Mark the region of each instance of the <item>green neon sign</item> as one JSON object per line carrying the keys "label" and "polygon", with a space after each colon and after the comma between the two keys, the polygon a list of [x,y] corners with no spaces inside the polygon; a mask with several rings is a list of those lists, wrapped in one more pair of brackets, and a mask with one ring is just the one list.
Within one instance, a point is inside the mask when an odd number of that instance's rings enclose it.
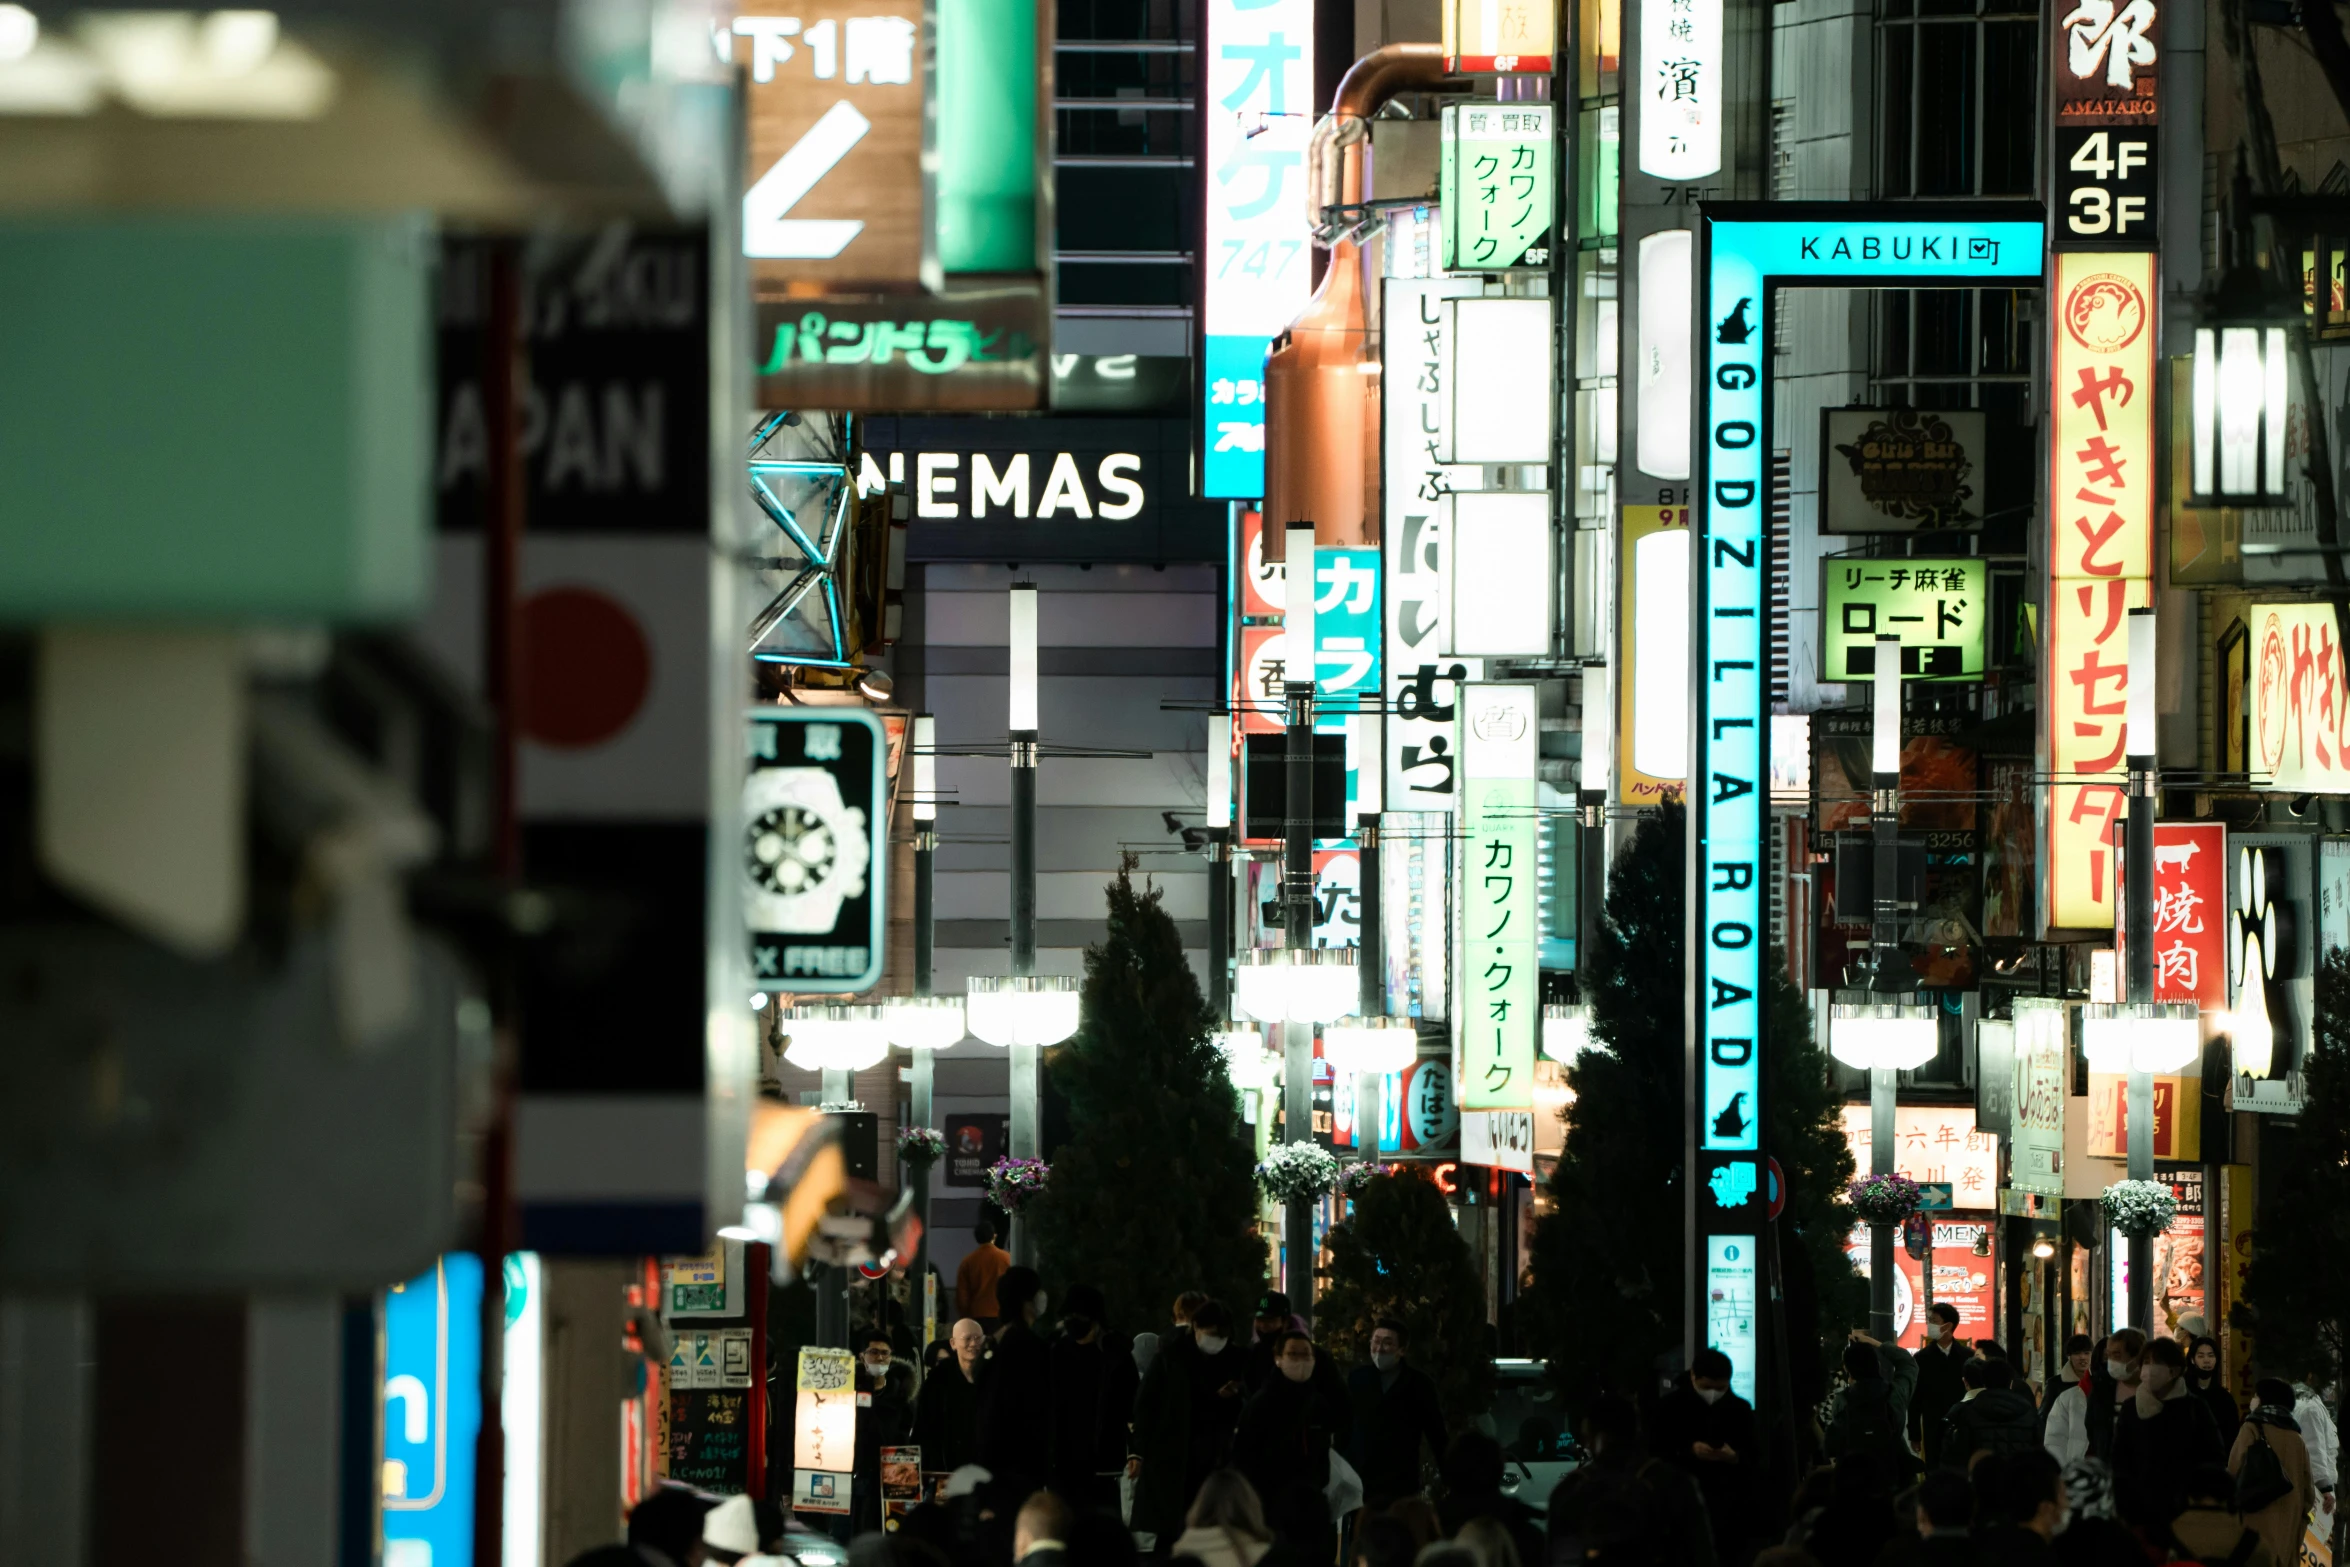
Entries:
{"label": "green neon sign", "polygon": [[1903,678],[1932,681],[1966,681],[1983,679],[1988,598],[1988,563],[1978,558],[1845,557],[1830,557],[1823,562],[1821,679],[1831,681],[1874,679],[1878,637],[1899,638]]}

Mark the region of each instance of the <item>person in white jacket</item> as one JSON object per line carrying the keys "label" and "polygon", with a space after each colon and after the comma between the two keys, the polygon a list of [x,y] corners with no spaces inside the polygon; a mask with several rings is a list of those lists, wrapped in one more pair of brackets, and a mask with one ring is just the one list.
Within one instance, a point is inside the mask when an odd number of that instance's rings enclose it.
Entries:
{"label": "person in white jacket", "polygon": [[2338,1434],[2334,1420],[2319,1395],[2304,1380],[2293,1383],[2294,1401],[2293,1416],[2307,1448],[2312,1481],[2318,1493],[2316,1512],[2321,1519],[2329,1519],[2334,1512],[2338,1454]]}
{"label": "person in white jacket", "polygon": [[2063,1389],[2049,1410],[2044,1429],[2043,1446],[2063,1466],[2068,1466],[2087,1455],[2089,1443],[2086,1421],[2088,1408],[2087,1395],[2079,1384]]}

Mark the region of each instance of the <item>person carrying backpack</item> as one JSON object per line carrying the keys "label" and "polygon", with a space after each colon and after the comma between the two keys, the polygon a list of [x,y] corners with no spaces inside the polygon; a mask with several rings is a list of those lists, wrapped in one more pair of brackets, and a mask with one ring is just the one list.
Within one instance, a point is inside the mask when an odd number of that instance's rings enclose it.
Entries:
{"label": "person carrying backpack", "polygon": [[2234,1477],[2233,1504],[2245,1524],[2257,1533],[2264,1547],[2280,1564],[2298,1562],[2304,1522],[2317,1498],[2307,1446],[2292,1413],[2294,1393],[2290,1384],[2276,1378],[2263,1378],[2255,1385],[2258,1402],[2238,1432],[2226,1465]]}
{"label": "person carrying backpack", "polygon": [[2013,1366],[2005,1360],[1979,1356],[1962,1367],[1962,1378],[1969,1392],[1950,1414],[1941,1448],[1942,1466],[1965,1470],[1976,1453],[2007,1455],[2031,1451],[2039,1446],[2039,1421],[2031,1399],[2013,1389]]}
{"label": "person carrying backpack", "polygon": [[1902,1414],[1893,1407],[1893,1384],[1882,1375],[1882,1361],[1876,1347],[1856,1341],[1847,1344],[1842,1359],[1849,1381],[1836,1392],[1824,1432],[1824,1454],[1839,1463],[1849,1456],[1868,1456],[1897,1489],[1916,1475],[1919,1466],[1903,1434]]}
{"label": "person carrying backpack", "polygon": [[1678,1468],[1641,1454],[1638,1416],[1630,1401],[1614,1394],[1598,1398],[1585,1413],[1579,1435],[1590,1457],[1555,1486],[1548,1504],[1548,1567],[1715,1567],[1716,1557],[1706,1505],[1694,1482]]}

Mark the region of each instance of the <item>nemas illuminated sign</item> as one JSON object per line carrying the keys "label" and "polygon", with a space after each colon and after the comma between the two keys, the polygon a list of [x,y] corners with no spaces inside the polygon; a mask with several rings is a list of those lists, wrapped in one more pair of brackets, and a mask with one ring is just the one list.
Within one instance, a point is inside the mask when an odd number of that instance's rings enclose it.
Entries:
{"label": "nemas illuminated sign", "polygon": [[1764,1216],[1761,1142],[1767,902],[1769,564],[1763,538],[1769,513],[1770,352],[1776,293],[1787,286],[1942,287],[2035,280],[2043,266],[2043,226],[2009,208],[1949,209],[1924,222],[1902,207],[1709,204],[1701,209],[1698,293],[1705,359],[1698,395],[1699,463],[1692,532],[1692,656],[1688,788],[1692,883],[1689,1033],[1695,1094],[1688,1143],[1692,1271],[1686,1330],[1693,1345],[1710,1342],[1732,1356],[1737,1390],[1752,1398],[1755,1378],[1755,1262]]}

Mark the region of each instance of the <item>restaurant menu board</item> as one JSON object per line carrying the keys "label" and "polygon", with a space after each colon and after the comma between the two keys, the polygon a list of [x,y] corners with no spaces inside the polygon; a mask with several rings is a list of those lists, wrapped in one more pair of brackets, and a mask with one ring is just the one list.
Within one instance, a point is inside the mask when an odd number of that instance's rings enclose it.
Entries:
{"label": "restaurant menu board", "polygon": [[[1960,1314],[1954,1337],[1962,1342],[1992,1335],[1996,1277],[1992,1257],[1974,1255],[1974,1245],[1990,1228],[1984,1221],[1934,1221],[1932,1301],[1953,1304]],[[1923,1348],[1924,1264],[1896,1243],[1895,1326],[1900,1346],[1913,1351]],[[1857,1271],[1866,1278],[1870,1270],[1869,1226],[1857,1225],[1849,1235],[1847,1251]]]}
{"label": "restaurant menu board", "polygon": [[921,1449],[917,1446],[884,1446],[879,1451],[879,1474],[886,1529],[897,1529],[901,1516],[923,1500],[924,1485],[921,1463]]}
{"label": "restaurant menu board", "polygon": [[750,1490],[750,1402],[753,1390],[751,1329],[678,1331],[666,1369],[660,1449],[668,1478],[715,1493],[736,1494]]}

